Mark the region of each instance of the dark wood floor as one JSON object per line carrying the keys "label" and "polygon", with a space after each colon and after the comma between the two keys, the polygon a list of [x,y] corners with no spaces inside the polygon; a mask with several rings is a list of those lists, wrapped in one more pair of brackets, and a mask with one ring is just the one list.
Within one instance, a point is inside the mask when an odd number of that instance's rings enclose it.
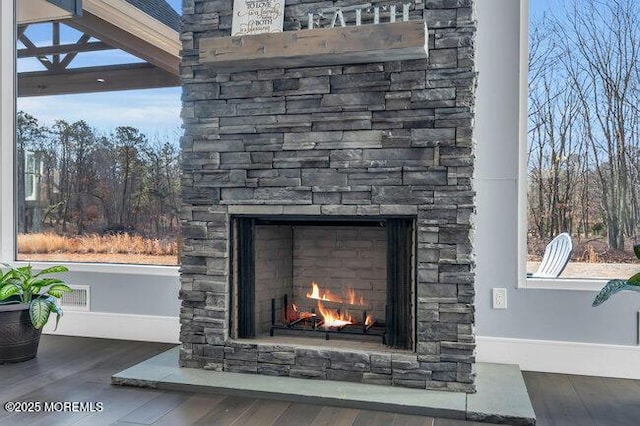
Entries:
{"label": "dark wood floor", "polygon": [[[367,425],[397,425],[470,426],[474,423],[370,411],[216,395],[110,386],[110,375],[172,347],[164,344],[51,336],[43,336],[38,358],[24,363],[0,366],[0,403],[11,401],[32,401],[36,402],[77,401],[101,402],[105,406],[101,412],[25,413],[12,413],[0,408],[0,425],[164,425],[168,426],[191,425]],[[640,382],[636,381],[535,373],[525,373],[525,378],[540,425],[640,425]]]}
{"label": "dark wood floor", "polygon": [[581,426],[600,425],[614,425],[629,426],[640,425],[640,381],[636,380],[605,378],[531,372],[524,372],[523,374],[539,425],[577,425]]}

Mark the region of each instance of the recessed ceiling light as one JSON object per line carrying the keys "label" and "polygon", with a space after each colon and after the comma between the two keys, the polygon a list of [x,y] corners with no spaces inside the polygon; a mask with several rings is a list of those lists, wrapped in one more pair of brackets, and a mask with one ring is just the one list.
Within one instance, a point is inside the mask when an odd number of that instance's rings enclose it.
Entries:
{"label": "recessed ceiling light", "polygon": [[100,83],[105,83],[105,79],[101,78],[97,78],[97,82]]}

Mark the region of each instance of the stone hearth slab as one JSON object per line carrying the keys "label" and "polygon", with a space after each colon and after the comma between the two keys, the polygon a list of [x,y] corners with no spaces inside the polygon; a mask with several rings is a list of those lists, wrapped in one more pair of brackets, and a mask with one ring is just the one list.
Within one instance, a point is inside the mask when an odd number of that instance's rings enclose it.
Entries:
{"label": "stone hearth slab", "polygon": [[112,376],[112,384],[196,392],[202,392],[333,406],[385,411],[445,418],[524,425],[535,424],[535,416],[520,369],[514,365],[477,363],[477,394],[470,394],[422,390],[341,382],[321,381],[259,375],[208,371],[204,370],[178,367],[179,348],[176,347]]}

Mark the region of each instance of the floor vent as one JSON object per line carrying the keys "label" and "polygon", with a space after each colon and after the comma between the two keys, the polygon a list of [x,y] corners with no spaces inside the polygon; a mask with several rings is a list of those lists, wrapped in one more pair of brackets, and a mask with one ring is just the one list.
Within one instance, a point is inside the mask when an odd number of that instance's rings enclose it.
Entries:
{"label": "floor vent", "polygon": [[70,293],[64,293],[60,301],[61,306],[63,310],[76,311],[90,311],[90,286],[74,285],[70,285],[73,291]]}

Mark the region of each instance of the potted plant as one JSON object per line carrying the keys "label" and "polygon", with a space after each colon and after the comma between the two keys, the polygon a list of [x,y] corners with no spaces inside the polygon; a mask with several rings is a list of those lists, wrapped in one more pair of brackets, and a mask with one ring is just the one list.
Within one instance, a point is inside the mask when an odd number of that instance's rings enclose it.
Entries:
{"label": "potted plant", "polygon": [[6,273],[0,267],[0,363],[22,362],[36,356],[42,328],[47,322],[52,311],[56,314],[56,329],[62,312],[55,298],[61,298],[63,293],[72,291],[61,278],[44,277],[50,274],[67,272],[68,268],[59,265],[48,268],[34,274],[31,265],[15,268],[3,263]]}
{"label": "potted plant", "polygon": [[[640,271],[627,280],[615,279],[608,281],[593,301],[593,307],[597,306],[603,303],[607,300],[614,294],[624,290],[640,291]],[[640,244],[634,245],[634,252],[637,258],[640,259]]]}

